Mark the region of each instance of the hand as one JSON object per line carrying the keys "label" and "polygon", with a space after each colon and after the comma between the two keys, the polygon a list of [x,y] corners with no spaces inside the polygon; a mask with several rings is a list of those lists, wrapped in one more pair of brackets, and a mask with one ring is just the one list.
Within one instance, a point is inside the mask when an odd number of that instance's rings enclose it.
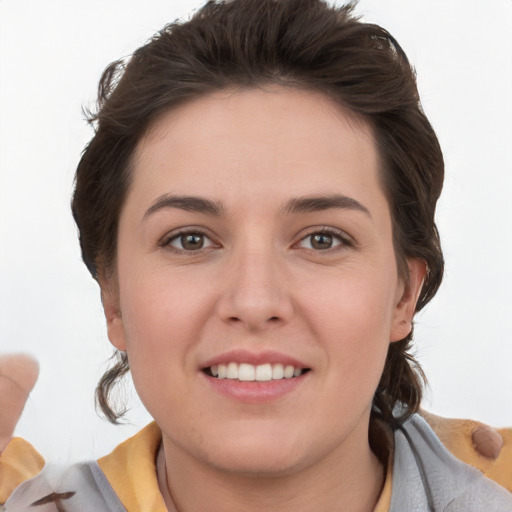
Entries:
{"label": "hand", "polygon": [[31,356],[24,354],[9,354],[5,355],[0,355],[0,453],[4,450],[12,437],[16,425],[20,417],[29,394],[36,382],[39,371],[39,367],[37,361]]}

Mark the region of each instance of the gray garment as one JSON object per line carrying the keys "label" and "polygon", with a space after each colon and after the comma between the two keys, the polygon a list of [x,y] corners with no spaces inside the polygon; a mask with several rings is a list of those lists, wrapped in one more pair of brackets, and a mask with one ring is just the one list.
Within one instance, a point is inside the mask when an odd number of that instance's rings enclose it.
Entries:
{"label": "gray garment", "polygon": [[512,512],[512,494],[491,480],[484,477],[480,471],[473,467],[465,464],[453,456],[444,446],[424,419],[418,415],[414,416],[395,432],[394,439],[395,443],[391,505],[390,512]]}
{"label": "gray garment", "polygon": [[[395,432],[395,445],[391,505],[390,512],[512,512],[512,494],[492,481],[486,478],[476,469],[463,463],[451,455],[442,444],[427,423],[419,415],[415,415]],[[61,510],[68,512],[126,512],[103,473],[96,462],[77,464],[62,470],[49,465],[37,476],[19,486],[4,506],[5,512],[54,512],[59,510],[55,503],[38,506],[30,505],[53,492],[63,495]]]}
{"label": "gray garment", "polygon": [[[18,486],[4,506],[5,512],[54,512],[58,511],[73,512],[126,512],[125,508],[116,495],[96,461],[92,461],[65,467],[53,465],[47,465],[40,474]],[[34,505],[38,501],[54,493],[61,496],[52,502],[46,504]],[[57,501],[61,501],[58,507]],[[0,504],[0,512],[3,508]]]}

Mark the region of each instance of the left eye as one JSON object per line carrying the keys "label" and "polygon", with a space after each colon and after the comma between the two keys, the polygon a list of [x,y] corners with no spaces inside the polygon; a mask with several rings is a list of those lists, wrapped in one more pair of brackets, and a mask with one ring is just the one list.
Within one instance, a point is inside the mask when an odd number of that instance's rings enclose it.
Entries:
{"label": "left eye", "polygon": [[310,234],[304,238],[299,242],[299,247],[316,250],[324,250],[331,249],[335,247],[343,245],[345,243],[341,236],[332,233],[326,232],[316,232]]}
{"label": "left eye", "polygon": [[214,245],[212,241],[205,235],[201,233],[193,232],[183,233],[175,236],[168,241],[166,245],[170,246],[176,249],[184,251],[197,251]]}

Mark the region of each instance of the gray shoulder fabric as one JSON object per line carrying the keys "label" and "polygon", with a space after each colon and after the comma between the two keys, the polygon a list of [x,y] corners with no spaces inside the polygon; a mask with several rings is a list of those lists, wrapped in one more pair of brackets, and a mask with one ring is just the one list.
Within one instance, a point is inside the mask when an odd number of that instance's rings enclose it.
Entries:
{"label": "gray shoulder fabric", "polygon": [[390,512],[512,512],[512,494],[494,482],[484,477],[480,471],[458,460],[447,450],[423,418],[415,414],[411,419],[395,431],[395,442],[392,495]]}
{"label": "gray shoulder fabric", "polygon": [[[127,512],[123,506],[96,462],[86,462],[67,467],[47,465],[40,474],[20,485],[11,496],[4,505],[5,512],[55,512],[55,510],[64,510],[68,512]],[[59,502],[61,508],[56,507]]]}

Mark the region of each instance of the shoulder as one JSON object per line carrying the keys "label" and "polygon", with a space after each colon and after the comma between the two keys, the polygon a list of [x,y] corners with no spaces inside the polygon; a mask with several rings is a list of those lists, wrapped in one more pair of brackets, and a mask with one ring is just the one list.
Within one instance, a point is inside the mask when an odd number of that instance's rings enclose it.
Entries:
{"label": "shoulder", "polygon": [[[66,466],[47,465],[42,469],[44,461],[38,456],[39,465],[31,472],[25,471],[20,475],[15,474],[8,487],[0,486],[0,511],[13,512],[25,512],[33,506],[54,503],[63,510],[85,512],[89,511],[122,512],[129,510],[150,510],[155,512],[166,510],[157,482],[155,464],[156,454],[161,442],[161,431],[154,422],[144,428],[134,436],[117,446],[112,453],[98,460]],[[20,450],[16,456],[10,457],[15,463],[20,462]],[[2,459],[0,459],[0,484],[2,483]],[[25,443],[34,454],[38,455],[31,446]],[[4,497],[2,501],[2,487],[5,487]],[[3,509],[1,504],[5,501]]]}
{"label": "shoulder", "polygon": [[512,492],[512,428],[503,428],[497,429],[477,421],[466,419],[460,419],[444,418],[421,410],[420,415],[425,419],[445,447],[458,459],[478,469],[486,476]]}
{"label": "shoulder", "polygon": [[95,461],[68,466],[48,465],[35,477],[19,485],[0,510],[7,512],[24,512],[35,507],[53,503],[59,510],[89,512],[101,510],[107,512],[126,512],[124,508],[112,489],[98,465]]}
{"label": "shoulder", "polygon": [[391,506],[391,511],[413,511],[436,510],[448,512],[480,512],[484,510],[493,510],[493,512],[510,512],[512,508],[512,494],[503,487],[486,477],[476,468],[463,462],[449,451],[427,422],[420,415],[416,414],[395,430],[394,439],[393,488]]}

